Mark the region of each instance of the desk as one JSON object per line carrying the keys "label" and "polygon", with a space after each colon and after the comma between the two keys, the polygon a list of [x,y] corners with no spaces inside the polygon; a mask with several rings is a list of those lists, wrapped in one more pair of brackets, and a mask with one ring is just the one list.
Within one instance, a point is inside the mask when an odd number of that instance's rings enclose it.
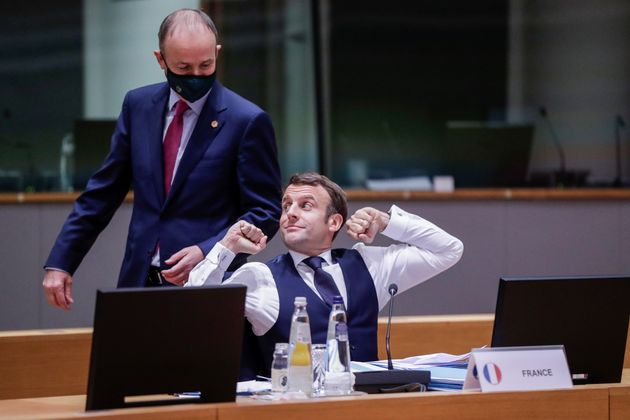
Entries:
{"label": "desk", "polygon": [[[0,399],[72,395],[85,393],[87,381],[92,333],[90,328],[77,329],[43,330],[0,332]],[[401,358],[421,354],[444,352],[456,354],[466,353],[473,347],[478,347],[489,344],[492,330],[493,314],[474,315],[423,316],[413,317],[394,317],[392,321],[391,339],[393,358]],[[379,340],[379,358],[386,359],[384,340],[387,322],[385,318],[379,320],[378,330]]]}
{"label": "desk", "polygon": [[[393,358],[401,358],[423,354],[428,354],[440,352],[455,354],[461,354],[469,352],[473,348],[490,345],[494,318],[494,314],[472,314],[467,315],[413,316],[400,316],[392,318],[391,339],[391,350]],[[379,318],[378,328],[379,346],[379,359],[383,360],[387,358],[385,342],[387,318]],[[626,358],[629,362],[630,358]]]}
{"label": "desk", "polygon": [[[78,395],[86,393],[92,330],[88,328],[77,329],[0,332],[0,400],[7,399],[72,395]],[[493,315],[487,314],[478,315],[461,315],[393,317],[391,334],[393,358],[401,358],[421,354],[440,352],[459,354],[468,352],[472,348],[490,344],[493,319]],[[387,319],[379,319],[379,358],[386,359],[384,341]],[[629,336],[624,367],[630,369],[630,338]]]}
{"label": "desk", "polygon": [[240,397],[236,403],[208,404],[188,404],[184,405],[84,412],[85,395],[37,398],[0,401],[0,418],[57,419],[84,418],[99,419],[117,418],[122,419],[171,419],[175,418],[198,419],[237,419],[254,418],[258,420],[272,420],[298,418],[302,420],[317,419],[383,418],[388,419],[414,418],[433,419],[456,418],[479,419],[498,418],[521,419],[627,419],[630,415],[630,370],[626,368],[622,384],[577,386],[570,390],[490,393],[484,394],[477,392],[445,393],[435,392],[410,394],[379,395],[286,402],[263,402]]}
{"label": "desk", "polygon": [[92,328],[78,328],[61,330],[43,330],[0,332],[0,399],[37,397],[82,394],[86,392],[92,334]]}

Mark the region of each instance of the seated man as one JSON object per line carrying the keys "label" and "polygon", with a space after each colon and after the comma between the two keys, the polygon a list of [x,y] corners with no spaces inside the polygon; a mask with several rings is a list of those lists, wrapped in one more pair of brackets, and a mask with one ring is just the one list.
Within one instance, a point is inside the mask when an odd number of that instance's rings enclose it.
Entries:
{"label": "seated man", "polygon": [[[403,292],[454,265],[461,257],[463,250],[462,242],[421,217],[410,214],[395,206],[387,213],[368,207],[359,210],[347,220],[347,204],[345,194],[339,186],[324,176],[312,172],[293,175],[283,194],[280,233],[288,252],[266,263],[252,262],[241,266],[225,283],[239,283],[247,286],[247,293],[245,314],[252,327],[263,363],[262,369],[252,371],[252,366],[243,366],[241,380],[260,372],[268,375],[275,342],[288,342],[295,296],[306,296],[313,343],[325,343],[332,296],[341,295],[346,305],[352,361],[377,360],[377,315],[389,300],[388,285],[397,283],[399,292]],[[245,221],[239,221],[230,228],[224,237],[191,272],[187,286],[216,285],[221,284],[225,271],[237,253],[256,254],[265,248],[267,239],[261,230]],[[351,249],[331,249],[333,239],[345,223],[349,235],[360,242]],[[402,243],[385,247],[365,246],[373,241],[378,232]],[[244,350],[246,354],[253,350],[246,346]]]}

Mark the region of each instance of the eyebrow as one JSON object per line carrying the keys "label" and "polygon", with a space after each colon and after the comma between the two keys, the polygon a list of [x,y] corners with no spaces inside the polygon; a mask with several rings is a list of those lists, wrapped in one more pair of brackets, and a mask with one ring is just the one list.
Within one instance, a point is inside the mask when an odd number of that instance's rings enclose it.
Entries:
{"label": "eyebrow", "polygon": [[295,198],[293,198],[286,196],[283,197],[282,200],[283,203],[288,200],[291,199],[297,200],[302,199],[310,199],[314,201],[316,201],[315,196],[311,194],[306,194],[308,195],[301,195]]}
{"label": "eyebrow", "polygon": [[[215,58],[209,58],[200,62],[202,63],[200,64],[212,64],[214,61],[215,63]],[[181,61],[176,62],[176,65],[193,65],[188,61],[181,60]]]}

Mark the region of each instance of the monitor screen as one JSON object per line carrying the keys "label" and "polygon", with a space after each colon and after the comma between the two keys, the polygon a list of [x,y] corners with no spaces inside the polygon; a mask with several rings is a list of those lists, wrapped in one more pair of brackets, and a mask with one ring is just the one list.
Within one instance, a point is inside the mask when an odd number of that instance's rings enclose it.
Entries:
{"label": "monitor screen", "polygon": [[504,277],[500,279],[492,339],[492,347],[548,345],[564,345],[569,367],[575,384],[620,382],[622,375],[630,311],[630,276],[581,276],[577,277]]}
{"label": "monitor screen", "polygon": [[[97,294],[87,395],[86,410],[104,409],[144,405],[173,404],[180,402],[223,402],[235,400],[240,360],[244,319],[245,285],[187,288],[166,287],[158,288],[136,288],[109,290],[99,290]],[[175,398],[173,394],[190,394],[198,398]]]}
{"label": "monitor screen", "polygon": [[528,168],[533,137],[533,126],[528,125],[487,124],[471,122],[448,122],[446,130],[446,137],[444,141],[444,155],[442,173],[453,175],[456,187],[514,187],[523,186],[526,182]]}

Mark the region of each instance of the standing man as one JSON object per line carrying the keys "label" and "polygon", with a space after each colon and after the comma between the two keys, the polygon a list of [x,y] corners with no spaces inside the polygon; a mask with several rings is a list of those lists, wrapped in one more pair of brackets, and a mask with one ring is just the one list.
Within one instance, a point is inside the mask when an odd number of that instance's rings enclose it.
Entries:
{"label": "standing man", "polygon": [[[249,263],[236,270],[226,283],[247,284],[245,313],[257,338],[258,351],[245,347],[241,379],[249,379],[259,373],[268,375],[275,342],[288,342],[295,296],[307,297],[313,343],[325,343],[329,316],[333,296],[340,295],[346,304],[352,360],[363,361],[377,360],[377,315],[390,299],[388,288],[393,283],[397,284],[399,292],[404,292],[454,265],[461,257],[463,250],[462,242],[430,222],[392,205],[388,213],[369,207],[360,209],[347,220],[347,206],[345,194],[339,186],[324,176],[314,173],[296,174],[291,178],[282,198],[282,214],[280,220],[280,233],[288,252],[264,264],[255,262]],[[262,230],[245,221],[239,221],[233,225],[199,265],[192,271],[187,285],[220,284],[224,273],[235,255],[242,252],[254,254],[265,248],[267,238]],[[333,239],[345,223],[348,235],[360,242],[351,249],[331,249]],[[368,246],[379,233],[401,243],[387,247]]]}
{"label": "standing man", "polygon": [[[259,226],[269,238],[277,232],[281,192],[280,177],[274,133],[270,119],[260,108],[224,87],[216,79],[216,65],[221,46],[217,42],[217,30],[211,19],[199,10],[181,9],[166,17],[158,30],[159,48],[154,54],[168,81],[127,92],[112,140],[110,151],[101,168],[92,176],[63,227],[45,265],[43,285],[48,302],[55,307],[69,309],[72,302],[72,275],[100,233],[106,226],[132,186],[134,191],[133,213],[129,227],[126,249],[117,287],[135,287],[185,284],[190,271],[238,219]],[[234,260],[233,269],[244,263],[246,255],[240,255]]]}

